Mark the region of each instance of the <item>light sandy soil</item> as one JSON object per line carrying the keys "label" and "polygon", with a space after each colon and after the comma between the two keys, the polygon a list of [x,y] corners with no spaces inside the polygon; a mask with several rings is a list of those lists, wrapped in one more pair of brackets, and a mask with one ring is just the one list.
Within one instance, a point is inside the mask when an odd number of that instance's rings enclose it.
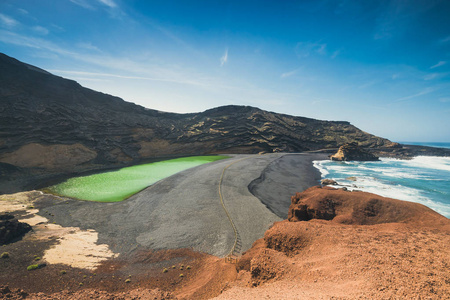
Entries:
{"label": "light sandy soil", "polygon": [[65,227],[55,224],[50,224],[47,218],[37,215],[40,211],[34,208],[34,203],[37,198],[44,194],[38,191],[32,191],[0,196],[0,212],[19,212],[18,220],[32,226],[33,230],[27,237],[31,242],[34,240],[47,240],[53,237],[57,237],[57,243],[45,251],[43,258],[44,262],[52,264],[63,264],[77,268],[93,269],[97,267],[100,262],[116,256],[106,244],[97,244],[98,238],[98,233],[93,230],[82,230],[77,227]]}
{"label": "light sandy soil", "polygon": [[23,192],[12,194],[8,194],[0,195],[0,212],[24,211],[28,214],[36,214],[38,211],[34,209],[33,203],[37,196],[42,195],[42,192],[36,191],[32,191],[30,192]]}
{"label": "light sandy soil", "polygon": [[59,237],[58,239],[59,243],[44,252],[44,260],[51,264],[65,264],[77,268],[94,269],[98,266],[100,262],[115,257],[115,255],[106,244],[97,244],[98,237],[98,233],[92,230],[83,231],[78,228],[66,228],[56,225],[53,227],[59,227],[52,230],[64,230],[65,234],[56,233]]}

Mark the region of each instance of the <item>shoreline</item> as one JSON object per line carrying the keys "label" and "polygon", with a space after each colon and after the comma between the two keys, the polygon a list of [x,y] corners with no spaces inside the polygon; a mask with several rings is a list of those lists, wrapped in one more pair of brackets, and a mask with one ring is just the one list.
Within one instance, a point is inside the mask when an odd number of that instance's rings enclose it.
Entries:
{"label": "shoreline", "polygon": [[[376,248],[379,253],[378,259],[384,258],[384,243],[391,246],[393,238],[397,241],[390,251],[396,251],[397,257],[410,248],[410,244],[404,242],[404,231],[411,235],[410,227],[415,230],[414,237],[421,237],[424,230],[420,224],[389,223],[378,225],[340,225],[322,220],[313,220],[305,222],[289,222],[267,210],[289,206],[291,198],[281,194],[288,194],[291,187],[300,192],[299,186],[318,185],[317,175],[321,172],[312,164],[315,159],[327,160],[327,153],[298,153],[294,154],[272,154],[265,156],[235,155],[231,159],[221,160],[184,171],[160,182],[135,199],[124,200],[122,204],[87,202],[83,203],[68,199],[57,200],[48,195],[41,195],[41,200],[33,203],[23,202],[27,206],[33,204],[48,221],[39,225],[41,229],[54,227],[52,223],[62,224],[64,230],[74,230],[67,227],[69,223],[83,231],[90,229],[99,230],[96,245],[107,244],[112,248],[113,241],[124,244],[123,250],[129,246],[129,252],[101,262],[95,270],[50,263],[44,268],[30,272],[25,269],[36,253],[45,260],[45,250],[58,244],[56,233],[38,243],[32,239],[38,231],[31,233],[18,242],[7,245],[5,249],[19,264],[10,264],[2,276],[11,289],[20,288],[32,293],[40,292],[56,293],[67,300],[82,294],[86,299],[95,294],[107,293],[130,295],[139,287],[141,293],[156,293],[155,299],[168,299],[162,293],[169,293],[183,299],[210,299],[223,293],[220,299],[242,299],[242,295],[255,294],[257,299],[267,290],[274,296],[286,295],[285,300],[292,296],[292,289],[283,286],[286,277],[295,291],[306,291],[312,299],[340,295],[348,295],[348,289],[336,290],[335,283],[356,284],[360,277],[372,278],[378,264],[371,253],[366,255],[368,259],[372,259],[370,270],[364,267],[368,260],[360,255]],[[222,211],[211,209],[212,223],[204,227],[196,226],[205,221],[199,217],[207,211],[204,205],[210,205],[217,188],[213,174],[218,174],[233,161],[240,161],[227,169],[224,175],[223,190],[225,202],[237,225],[239,230],[248,229],[257,221],[261,227],[261,211],[274,220],[261,234],[253,235],[259,239],[241,258],[244,264],[248,256],[256,258],[251,264],[274,273],[278,277],[266,279],[264,273],[254,276],[251,272],[239,269],[239,265],[227,264],[222,258],[190,249],[179,249],[153,250],[149,247],[135,247],[137,233],[147,232],[146,222],[153,222],[153,216],[147,213],[156,209],[160,216],[166,217],[167,226],[175,227],[173,232],[162,231],[161,241],[171,239],[178,242],[195,239],[189,232],[198,232],[203,238],[217,222],[227,230],[228,224],[219,218]],[[292,229],[296,237],[312,233],[305,248],[301,247],[287,256],[275,248],[258,248],[270,232],[281,233],[280,239]],[[438,251],[450,236],[428,230],[427,241],[418,240],[414,243],[428,247],[433,241],[433,251]],[[264,191],[263,187],[270,192],[272,197],[285,200],[268,206],[253,194]],[[367,295],[374,296],[388,292],[376,290],[377,282],[369,290],[358,284],[354,296]],[[156,200],[169,201],[176,205],[162,206],[147,206]],[[296,177],[277,189],[272,188],[286,177]],[[195,227],[190,226],[189,220],[181,218],[181,212],[197,223]],[[136,218],[141,227],[129,227],[129,222]],[[315,266],[329,271],[310,274]],[[240,230],[241,237],[248,240],[242,244],[249,245],[247,233]],[[351,278],[344,277],[335,270],[346,270]],[[349,264],[347,254],[352,255],[358,263]],[[198,188],[212,188],[205,194],[200,194]],[[296,247],[295,239],[286,242],[289,247]],[[200,196],[205,197],[206,203],[195,202]],[[43,295],[31,294],[31,299],[41,299]],[[396,268],[400,263],[390,266],[387,259],[385,267]],[[435,267],[440,277],[443,272],[439,265]],[[260,279],[261,288],[251,287]],[[34,246],[31,253],[26,253],[30,244]],[[194,210],[186,211],[186,205],[193,206]],[[150,231],[149,238],[159,238]],[[441,257],[445,259],[446,255],[441,249]],[[287,164],[288,170],[280,173]],[[364,244],[359,243],[361,238],[365,240]],[[397,286],[403,286],[401,279]],[[72,231],[67,233],[76,237]]]}
{"label": "shoreline", "polygon": [[328,154],[322,153],[303,153],[284,154],[281,158],[271,163],[262,171],[260,176],[252,181],[248,187],[250,192],[256,197],[272,212],[283,219],[287,218],[291,197],[297,192],[301,192],[312,186],[320,185],[321,173],[313,164],[313,160],[324,160],[328,159]]}
{"label": "shoreline", "polygon": [[[345,188],[351,191],[356,190],[375,194],[385,197],[422,204],[444,216],[450,219],[450,203],[444,195],[448,195],[450,190],[439,182],[446,182],[450,179],[448,171],[450,166],[448,161],[449,157],[443,156],[433,156],[419,155],[409,159],[400,159],[388,157],[379,157],[383,160],[376,162],[368,162],[368,166],[362,162],[358,162],[351,164],[344,164],[335,168],[335,166],[344,162],[328,163],[322,164],[323,160],[318,160],[313,162],[315,167],[320,171],[322,179],[330,179],[336,181],[335,185],[328,186],[338,189]],[[428,186],[432,183],[432,188]]]}
{"label": "shoreline", "polygon": [[[189,156],[208,155],[218,155],[218,151],[211,153],[203,153],[195,155],[168,155],[156,157],[151,157],[125,162],[88,164],[75,166],[70,171],[58,170],[48,170],[40,168],[21,168],[5,163],[0,163],[0,194],[8,194],[39,189],[59,183],[69,178],[77,176],[83,176],[116,170],[122,168],[136,165]],[[413,157],[421,155],[432,156],[450,156],[450,149],[430,146],[401,144],[399,148],[389,148],[383,147],[366,149],[376,155],[382,157],[387,157],[403,159],[410,159]],[[328,148],[324,149],[305,151],[299,153],[335,153],[339,148]],[[285,154],[295,154],[293,152]],[[223,153],[224,156],[229,153]]]}

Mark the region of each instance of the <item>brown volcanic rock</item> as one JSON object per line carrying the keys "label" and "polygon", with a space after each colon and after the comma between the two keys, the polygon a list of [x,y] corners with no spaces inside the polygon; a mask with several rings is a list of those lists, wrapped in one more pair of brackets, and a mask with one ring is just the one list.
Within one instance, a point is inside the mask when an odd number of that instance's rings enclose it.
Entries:
{"label": "brown volcanic rock", "polygon": [[304,205],[314,210],[316,215],[324,214],[333,206],[335,217],[330,220],[316,219],[300,222],[284,221],[275,223],[265,234],[264,239],[259,240],[240,258],[246,263],[240,266],[239,280],[233,283],[218,299],[257,299],[261,298],[290,299],[447,299],[450,292],[448,268],[450,264],[450,250],[447,246],[450,242],[450,220],[420,204],[386,198],[363,192],[348,192],[327,187],[313,187],[301,194],[294,196],[289,216],[297,205]]}
{"label": "brown volcanic rock", "polygon": [[21,237],[31,230],[31,226],[26,223],[19,222],[14,216],[8,213],[3,213],[5,214],[0,214],[0,245],[3,245],[13,241]]}
{"label": "brown volcanic rock", "polygon": [[337,153],[331,156],[330,157],[331,160],[338,161],[375,161],[379,160],[379,158],[372,154],[364,150],[357,145],[359,144],[352,142],[354,143],[348,143],[340,147]]}
{"label": "brown volcanic rock", "polygon": [[336,189],[329,187],[321,187],[317,186],[310,188],[303,192],[291,197],[291,204],[289,208],[288,220],[292,222],[301,221],[308,221],[312,219],[322,219],[345,224],[359,224],[363,225],[399,222],[406,223],[410,222],[419,223],[425,225],[430,222],[434,224],[439,221],[444,223],[448,223],[448,219],[425,206],[420,204],[383,197],[375,194],[357,191],[346,191],[342,189]]}
{"label": "brown volcanic rock", "polygon": [[337,185],[337,182],[335,180],[329,179],[322,179],[321,182],[322,185]]}
{"label": "brown volcanic rock", "polygon": [[66,169],[75,165],[79,165],[92,160],[97,156],[97,153],[80,144],[64,145],[42,145],[34,143],[30,143],[20,148],[16,151],[11,153],[6,153],[2,158],[2,162],[22,168],[45,168],[51,170]]}

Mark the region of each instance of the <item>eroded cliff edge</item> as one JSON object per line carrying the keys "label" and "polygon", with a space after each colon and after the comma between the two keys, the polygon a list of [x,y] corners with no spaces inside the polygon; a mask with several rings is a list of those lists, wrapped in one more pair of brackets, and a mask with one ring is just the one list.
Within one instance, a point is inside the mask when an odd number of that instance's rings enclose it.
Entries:
{"label": "eroded cliff edge", "polygon": [[280,299],[324,299],[335,298],[356,299],[421,298],[438,299],[445,298],[450,292],[450,280],[447,269],[450,262],[450,250],[445,245],[450,242],[450,220],[421,204],[387,198],[364,192],[353,192],[325,187],[313,187],[292,197],[288,220],[276,222],[272,228],[266,231],[264,238],[256,241],[252,248],[241,257],[238,264],[239,278],[217,299],[226,299],[257,298],[262,296]]}

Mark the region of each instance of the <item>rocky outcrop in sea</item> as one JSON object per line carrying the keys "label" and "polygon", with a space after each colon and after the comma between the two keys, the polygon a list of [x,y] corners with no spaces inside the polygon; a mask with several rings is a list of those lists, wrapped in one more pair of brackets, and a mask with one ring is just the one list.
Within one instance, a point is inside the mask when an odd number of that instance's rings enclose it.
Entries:
{"label": "rocky outcrop in sea", "polygon": [[357,143],[353,142],[351,143],[347,143],[341,146],[337,152],[336,154],[330,156],[330,159],[336,161],[375,161],[379,160],[379,158],[373,154],[366,151],[360,147],[359,147]]}

